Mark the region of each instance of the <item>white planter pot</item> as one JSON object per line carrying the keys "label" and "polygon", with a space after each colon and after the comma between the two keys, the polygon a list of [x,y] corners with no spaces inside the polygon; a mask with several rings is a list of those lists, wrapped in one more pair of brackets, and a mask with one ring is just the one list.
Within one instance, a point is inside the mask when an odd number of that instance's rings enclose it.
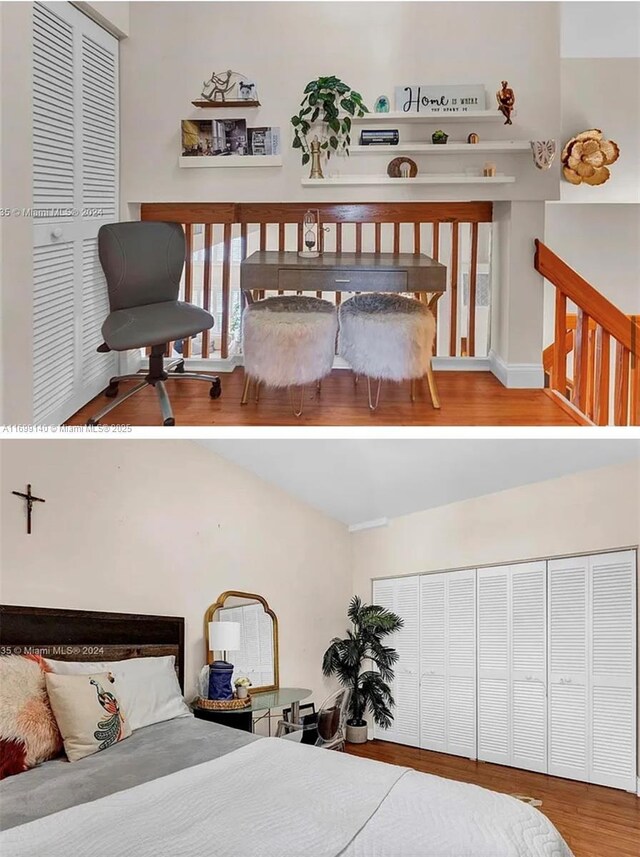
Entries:
{"label": "white planter pot", "polygon": [[346,738],[347,742],[357,744],[367,743],[367,733],[368,728],[367,724],[360,726],[354,726],[347,724],[346,729]]}
{"label": "white planter pot", "polygon": [[238,699],[243,699],[247,697],[248,695],[248,689],[249,688],[240,686],[236,688],[236,694]]}

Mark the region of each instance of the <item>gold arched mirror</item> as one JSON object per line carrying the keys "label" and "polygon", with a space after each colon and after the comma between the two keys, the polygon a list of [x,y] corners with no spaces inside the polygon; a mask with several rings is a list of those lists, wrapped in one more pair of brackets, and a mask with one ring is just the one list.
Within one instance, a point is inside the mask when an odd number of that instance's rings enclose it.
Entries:
{"label": "gold arched mirror", "polygon": [[252,683],[251,692],[273,691],[279,688],[278,631],[277,617],[263,597],[256,594],[237,591],[225,591],[205,612],[204,632],[206,653],[206,661],[209,665],[214,661],[216,652],[209,650],[209,622],[232,622],[240,624],[240,641],[238,650],[229,651],[228,658],[234,666],[232,682],[240,676],[247,676]]}

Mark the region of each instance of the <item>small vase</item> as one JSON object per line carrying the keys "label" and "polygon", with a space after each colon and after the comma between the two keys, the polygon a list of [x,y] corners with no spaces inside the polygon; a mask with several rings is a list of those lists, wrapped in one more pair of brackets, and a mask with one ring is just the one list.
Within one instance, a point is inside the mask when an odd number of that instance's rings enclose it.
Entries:
{"label": "small vase", "polygon": [[248,688],[243,686],[239,686],[237,687],[236,688],[236,695],[238,699],[243,699],[247,698],[248,694]]}

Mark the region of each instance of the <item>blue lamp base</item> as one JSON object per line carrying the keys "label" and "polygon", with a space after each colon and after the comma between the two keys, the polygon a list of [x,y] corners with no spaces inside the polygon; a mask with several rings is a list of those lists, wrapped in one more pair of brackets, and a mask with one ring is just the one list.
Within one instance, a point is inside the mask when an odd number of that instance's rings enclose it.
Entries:
{"label": "blue lamp base", "polygon": [[233,692],[231,682],[234,666],[226,661],[214,661],[209,667],[208,699],[215,700],[228,700],[233,699]]}

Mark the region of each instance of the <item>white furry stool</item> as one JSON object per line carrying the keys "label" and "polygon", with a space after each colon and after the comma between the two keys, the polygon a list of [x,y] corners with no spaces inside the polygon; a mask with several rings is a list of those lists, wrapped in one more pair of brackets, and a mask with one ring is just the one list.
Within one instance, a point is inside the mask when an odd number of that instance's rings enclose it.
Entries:
{"label": "white furry stool", "polygon": [[[435,335],[435,319],[426,304],[398,294],[364,293],[353,297],[341,304],[339,311],[340,326],[338,351],[349,363],[356,374],[368,377],[369,405],[373,411],[377,407],[382,380],[403,381],[412,380],[412,400],[415,379],[422,378],[426,373],[433,407],[440,408],[437,390],[431,364],[433,344]],[[371,378],[378,380],[375,405],[371,398]]]}
{"label": "white furry stool", "polygon": [[[331,372],[334,357],[337,328],[337,319],[335,307],[327,301],[313,297],[298,295],[286,295],[268,298],[246,305],[243,315],[243,348],[245,373],[246,377],[242,403],[246,404],[250,382],[262,383],[275,388],[302,386],[319,381]],[[301,416],[304,394],[303,388],[299,408],[292,407],[296,416]]]}

